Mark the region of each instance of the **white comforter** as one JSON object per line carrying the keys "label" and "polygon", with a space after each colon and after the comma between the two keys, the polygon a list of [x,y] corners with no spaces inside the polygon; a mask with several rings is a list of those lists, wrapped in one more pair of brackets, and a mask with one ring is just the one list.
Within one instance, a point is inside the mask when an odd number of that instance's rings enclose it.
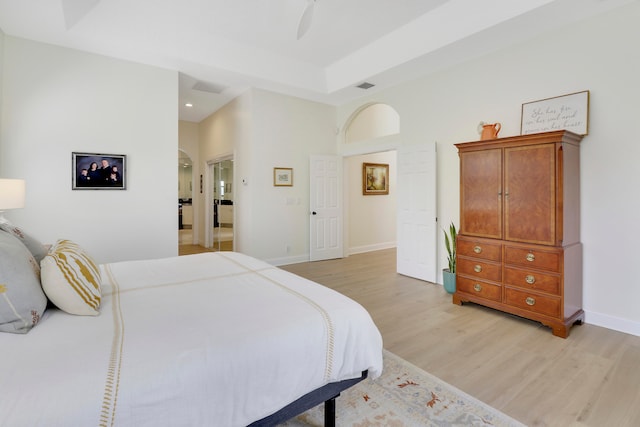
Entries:
{"label": "white comforter", "polygon": [[358,376],[367,368],[371,377],[379,377],[382,367],[382,342],[380,334],[366,311],[357,303],[329,289],[242,254],[226,252],[156,260],[125,262],[103,265],[103,299],[100,316],[80,318],[49,308],[39,324],[26,335],[0,333],[0,426],[243,426],[272,413],[310,391],[327,383]]}

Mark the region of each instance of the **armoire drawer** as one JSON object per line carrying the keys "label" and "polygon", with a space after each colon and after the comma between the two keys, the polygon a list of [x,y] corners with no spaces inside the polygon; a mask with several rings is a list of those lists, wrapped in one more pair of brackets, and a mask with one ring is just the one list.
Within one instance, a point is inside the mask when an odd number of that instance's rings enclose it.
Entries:
{"label": "armoire drawer", "polygon": [[501,244],[489,243],[475,239],[471,239],[459,236],[457,241],[456,250],[459,255],[477,258],[499,262],[501,258],[502,247]]}
{"label": "armoire drawer", "polygon": [[561,313],[561,302],[560,298],[548,296],[544,296],[508,287],[505,287],[505,303],[511,306],[517,307],[529,311],[553,317],[560,317]]}
{"label": "armoire drawer", "polygon": [[476,295],[486,299],[500,302],[502,298],[501,292],[502,290],[501,286],[478,280],[475,280],[457,275],[456,278],[456,288],[458,291],[473,295]]}
{"label": "armoire drawer", "polygon": [[458,257],[456,265],[456,270],[458,274],[472,276],[475,278],[488,280],[497,282],[501,282],[502,274],[502,268],[500,264],[489,262],[485,262],[482,260],[470,258]]}
{"label": "armoire drawer", "polygon": [[524,248],[519,247],[505,246],[505,264],[520,265],[529,268],[542,269],[555,272],[560,272],[561,264],[562,252],[543,251],[538,249]]}
{"label": "armoire drawer", "polygon": [[504,272],[504,281],[505,285],[513,285],[522,288],[540,291],[556,295],[560,295],[561,279],[559,275],[549,274],[528,270],[511,267],[506,266]]}

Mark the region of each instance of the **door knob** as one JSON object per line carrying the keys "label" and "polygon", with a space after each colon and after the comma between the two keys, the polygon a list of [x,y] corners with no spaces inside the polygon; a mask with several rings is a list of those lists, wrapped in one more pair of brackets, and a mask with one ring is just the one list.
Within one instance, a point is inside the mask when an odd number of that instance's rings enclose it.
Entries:
{"label": "door knob", "polygon": [[317,213],[314,211],[312,211],[312,215],[316,215]]}

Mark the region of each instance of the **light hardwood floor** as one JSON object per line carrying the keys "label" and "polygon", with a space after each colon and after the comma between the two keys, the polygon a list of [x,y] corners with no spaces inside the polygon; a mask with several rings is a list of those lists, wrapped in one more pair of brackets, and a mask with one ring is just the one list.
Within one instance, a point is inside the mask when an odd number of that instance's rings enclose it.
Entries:
{"label": "light hardwood floor", "polygon": [[356,300],[368,310],[382,333],[385,348],[460,389],[530,426],[640,426],[640,337],[626,334],[587,324],[573,327],[567,340],[553,336],[551,330],[537,323],[472,304],[454,305],[442,286],[409,278],[395,273],[395,249],[355,255],[342,259],[290,265],[282,268],[325,285]]}
{"label": "light hardwood floor", "polygon": [[214,252],[219,250],[224,251],[233,251],[233,240],[225,240],[221,242],[214,240],[214,247],[210,248],[205,248],[204,246],[192,244],[193,239],[192,230],[189,228],[179,230],[179,241],[178,252],[179,256],[207,252]]}

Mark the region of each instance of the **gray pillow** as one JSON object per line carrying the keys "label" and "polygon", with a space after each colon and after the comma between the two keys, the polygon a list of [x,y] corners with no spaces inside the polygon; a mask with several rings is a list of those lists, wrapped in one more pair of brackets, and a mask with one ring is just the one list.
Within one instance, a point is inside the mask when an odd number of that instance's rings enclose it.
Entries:
{"label": "gray pillow", "polygon": [[3,222],[5,223],[0,223],[0,229],[12,234],[16,237],[27,247],[34,257],[38,264],[47,254],[47,248],[38,240],[26,233],[23,229],[8,222]]}
{"label": "gray pillow", "polygon": [[41,287],[40,280],[40,267],[30,252],[19,239],[6,232],[0,232],[0,332],[26,333],[38,323],[47,305],[47,299]]}

